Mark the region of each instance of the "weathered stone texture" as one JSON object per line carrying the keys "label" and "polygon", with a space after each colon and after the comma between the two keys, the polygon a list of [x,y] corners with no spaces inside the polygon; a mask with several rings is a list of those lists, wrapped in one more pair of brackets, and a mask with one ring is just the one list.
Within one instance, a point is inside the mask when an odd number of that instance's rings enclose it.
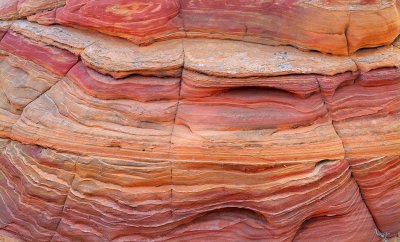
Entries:
{"label": "weathered stone texture", "polygon": [[288,1],[156,0],[152,1],[100,0],[33,1],[0,1],[0,28],[0,240],[10,237],[23,241],[333,241],[376,241],[395,236],[400,230],[400,46],[396,40],[400,26],[396,1]]}

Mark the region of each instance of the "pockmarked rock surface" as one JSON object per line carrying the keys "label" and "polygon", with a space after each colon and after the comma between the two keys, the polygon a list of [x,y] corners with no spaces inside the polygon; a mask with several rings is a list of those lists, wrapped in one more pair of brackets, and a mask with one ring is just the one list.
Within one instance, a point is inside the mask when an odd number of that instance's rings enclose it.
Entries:
{"label": "pockmarked rock surface", "polygon": [[56,1],[7,0],[0,3],[0,70],[0,241],[302,241],[379,241],[396,237],[400,231],[400,47],[397,38],[400,26],[397,1],[332,1],[310,0],[279,1],[139,0],[78,0]]}

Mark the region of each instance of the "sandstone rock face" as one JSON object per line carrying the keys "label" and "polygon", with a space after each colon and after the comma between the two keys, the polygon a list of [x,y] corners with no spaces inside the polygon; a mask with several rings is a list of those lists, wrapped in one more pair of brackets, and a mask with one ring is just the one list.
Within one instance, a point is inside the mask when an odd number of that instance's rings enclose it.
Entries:
{"label": "sandstone rock face", "polygon": [[[253,42],[277,45],[293,45],[302,48],[343,55],[354,52],[358,49],[377,46],[390,43],[396,38],[400,30],[398,3],[394,0],[376,0],[366,1],[362,0],[342,1],[309,0],[305,1],[295,0],[274,1],[244,0],[227,1],[223,0],[155,0],[151,1],[141,0],[132,1],[122,0],[68,0],[65,5],[53,11],[32,16],[31,20],[46,24],[56,23],[82,28],[90,28],[111,35],[122,37],[130,40],[137,44],[146,45],[156,41],[187,36],[195,38],[203,37],[241,40]],[[5,12],[13,12],[4,6]]]}
{"label": "sandstone rock face", "polygon": [[4,0],[0,2],[0,20],[9,20],[16,19],[39,13],[43,11],[54,9],[61,6],[65,5],[65,0]]}
{"label": "sandstone rock face", "polygon": [[400,26],[396,1],[241,1],[176,0],[132,1],[124,0],[10,1],[0,2],[0,20],[0,25],[0,240],[35,241],[324,241],[378,241],[396,236],[400,231],[400,47],[396,39]]}

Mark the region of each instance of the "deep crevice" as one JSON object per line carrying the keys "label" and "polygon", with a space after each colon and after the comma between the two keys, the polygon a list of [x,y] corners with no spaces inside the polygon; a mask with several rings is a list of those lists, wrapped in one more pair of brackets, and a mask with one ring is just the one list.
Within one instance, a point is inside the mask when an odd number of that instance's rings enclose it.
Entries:
{"label": "deep crevice", "polygon": [[[181,93],[183,81],[182,74],[184,69],[185,59],[185,50],[186,49],[182,48],[183,53],[183,57],[182,70],[179,84],[179,88],[176,106],[174,119],[173,120],[173,125],[171,131],[169,143],[169,147],[168,156],[172,156],[172,145],[173,147],[172,140],[176,124],[176,120],[179,109],[179,106],[181,98]],[[170,193],[170,210],[171,218],[173,215],[173,207],[172,203],[173,197],[173,190],[172,186],[173,182],[173,166],[171,157],[169,157],[170,173],[170,183],[169,185],[171,186]],[[182,45],[183,47],[183,42]]]}
{"label": "deep crevice", "polygon": [[[373,215],[373,214],[368,206],[368,205],[365,200],[363,194],[357,181],[354,177],[353,174],[352,169],[349,163],[347,161],[348,166],[350,171],[351,177],[357,186],[359,194],[360,194],[361,198],[369,213],[374,223],[376,228],[379,232],[380,233],[382,233],[379,229],[376,221]],[[340,136],[336,126],[335,125],[335,121],[331,119],[331,123],[336,135],[340,140],[342,144],[343,152],[344,159],[348,159],[346,157],[346,148],[343,141],[342,137]],[[328,111],[329,115],[332,113],[329,110],[328,105],[326,102],[324,95],[321,95],[323,101]],[[322,94],[322,89],[318,80],[317,78],[317,82],[319,86],[320,91]],[[326,161],[327,160],[322,160],[322,162]]]}
{"label": "deep crevice", "polygon": [[57,224],[56,228],[52,237],[50,240],[51,241],[53,241],[54,236],[57,234],[58,234],[58,229],[63,218],[64,211],[65,209],[66,203],[70,195],[72,188],[72,184],[74,183],[76,175],[77,167],[77,161],[75,161],[74,166],[74,174],[72,179],[71,180],[71,184],[69,184],[69,189],[67,193],[64,201],[63,204],[60,214],[60,219]]}

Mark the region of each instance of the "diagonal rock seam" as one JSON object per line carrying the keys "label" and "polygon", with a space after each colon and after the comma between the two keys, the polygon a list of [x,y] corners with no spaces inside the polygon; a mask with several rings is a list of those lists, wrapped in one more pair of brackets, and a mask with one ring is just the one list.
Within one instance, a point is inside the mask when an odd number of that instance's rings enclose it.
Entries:
{"label": "diagonal rock seam", "polygon": [[[48,91],[65,77],[68,73],[76,64],[76,62],[67,72],[65,75],[60,78],[57,82],[50,86],[45,90],[43,91],[41,95],[40,95],[35,99],[31,100],[24,108],[24,109],[32,103],[41,97],[41,96],[46,95],[47,91]],[[71,183],[69,186],[69,190],[66,197],[65,198],[61,211],[62,214],[64,211],[68,196],[71,191],[71,186],[73,181],[74,181],[76,174],[76,160],[75,162],[74,175]],[[62,219],[62,216],[60,216],[60,220],[59,220],[56,228],[54,232],[53,238],[58,229],[60,223]],[[15,142],[20,142],[17,140],[12,139],[11,135],[10,133],[10,137],[6,137],[9,139],[14,141]],[[10,26],[8,29],[9,29],[12,27]],[[2,39],[1,37],[0,42]],[[38,145],[37,145],[35,146],[40,146]],[[51,238],[50,242],[52,240]],[[79,60],[78,61],[79,63]]]}
{"label": "diagonal rock seam", "polygon": [[69,189],[67,193],[66,194],[65,200],[64,200],[60,215],[60,218],[54,231],[54,233],[52,237],[49,241],[53,241],[54,236],[58,233],[58,229],[63,218],[63,214],[65,209],[66,203],[71,192],[72,187],[72,183],[74,182],[76,175],[77,160],[76,162],[75,160],[74,165],[74,173],[73,177],[71,181],[71,184],[69,184]]}
{"label": "diagonal rock seam", "polygon": [[[182,70],[180,79],[179,84],[178,99],[176,105],[175,114],[173,120],[173,126],[172,126],[170,138],[169,143],[169,154],[173,153],[172,152],[172,135],[173,135],[176,124],[176,119],[179,108],[179,103],[180,105],[182,87],[183,79],[183,75],[185,59],[185,50],[186,49],[182,48],[183,54],[183,59]],[[173,206],[172,207],[173,195],[173,190],[172,186],[173,180],[173,175],[172,160],[171,158],[169,162],[170,168],[170,187],[171,185],[170,194],[170,205],[171,217],[173,212],[173,210],[172,212]],[[182,45],[183,47],[183,42]]]}

